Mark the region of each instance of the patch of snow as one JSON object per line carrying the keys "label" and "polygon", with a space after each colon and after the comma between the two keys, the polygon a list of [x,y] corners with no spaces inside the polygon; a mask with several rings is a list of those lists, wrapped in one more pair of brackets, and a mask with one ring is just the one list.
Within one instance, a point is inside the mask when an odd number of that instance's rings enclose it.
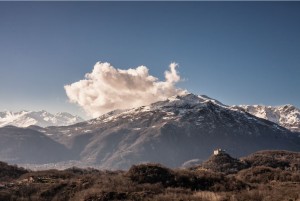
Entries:
{"label": "patch of snow", "polygon": [[172,119],[172,117],[166,116],[161,119],[167,120]]}

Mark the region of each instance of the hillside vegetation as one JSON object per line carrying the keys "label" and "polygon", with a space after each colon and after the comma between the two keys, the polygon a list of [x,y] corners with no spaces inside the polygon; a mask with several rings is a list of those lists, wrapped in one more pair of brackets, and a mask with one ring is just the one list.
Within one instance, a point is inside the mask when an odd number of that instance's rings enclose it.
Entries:
{"label": "hillside vegetation", "polygon": [[241,200],[270,201],[280,201],[285,200],[292,201],[296,201],[300,199],[300,170],[298,166],[300,153],[280,151],[266,151],[256,153],[242,159],[235,159],[226,154],[213,156],[203,163],[202,165],[187,169],[171,169],[158,164],[141,164],[132,166],[128,171],[102,171],[90,168],[86,169],[82,169],[74,167],[61,171],[56,170],[36,171],[28,171],[18,167],[0,163],[0,200],[17,200],[46,201],[50,200],[63,201],[67,200],[78,201],[109,201],[113,200],[156,201],[183,201],[187,200],[200,201],[237,201]]}

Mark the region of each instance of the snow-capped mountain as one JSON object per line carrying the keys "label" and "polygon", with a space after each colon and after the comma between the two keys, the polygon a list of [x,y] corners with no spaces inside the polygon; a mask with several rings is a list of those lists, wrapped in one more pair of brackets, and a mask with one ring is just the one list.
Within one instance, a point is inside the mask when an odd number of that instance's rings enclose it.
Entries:
{"label": "snow-capped mountain", "polygon": [[27,127],[32,125],[41,126],[39,127],[56,126],[65,126],[73,124],[84,121],[83,119],[78,116],[75,116],[65,112],[55,113],[57,114],[52,114],[48,112],[43,110],[41,111],[29,111],[23,110],[19,112],[14,112],[8,111],[0,112],[0,127],[11,125],[19,127]]}
{"label": "snow-capped mountain", "polygon": [[63,143],[79,158],[75,159],[88,164],[98,164],[103,168],[127,168],[134,164],[144,162],[158,162],[173,167],[178,167],[187,161],[196,159],[203,160],[210,156],[213,149],[217,148],[221,148],[225,149],[234,156],[243,156],[258,150],[267,149],[280,149],[300,151],[300,138],[289,131],[275,123],[256,117],[246,112],[225,105],[218,101],[205,96],[199,96],[192,94],[188,94],[183,96],[177,96],[145,106],[124,110],[113,111],[91,120],[66,127],[50,127],[38,130],[56,141]]}
{"label": "snow-capped mountain", "polygon": [[254,105],[241,105],[237,106],[233,106],[233,108],[241,108],[242,110],[247,112],[257,117],[265,119],[271,121],[280,125],[292,131],[296,132],[300,132],[300,109],[299,109],[292,105],[274,106]]}

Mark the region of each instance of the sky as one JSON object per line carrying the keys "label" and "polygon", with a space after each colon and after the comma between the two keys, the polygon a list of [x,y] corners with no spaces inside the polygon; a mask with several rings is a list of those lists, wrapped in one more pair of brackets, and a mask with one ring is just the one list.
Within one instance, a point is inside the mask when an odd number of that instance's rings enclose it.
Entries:
{"label": "sky", "polygon": [[[156,78],[155,83],[168,83],[165,74],[172,62],[177,62],[176,73],[181,78],[172,83],[172,90],[185,90],[197,94],[204,94],[229,105],[248,104],[280,105],[293,104],[300,109],[300,2],[0,2],[0,110],[45,110],[52,112],[66,111],[87,118],[86,109],[75,100],[71,104],[65,86],[87,79],[86,74],[92,75],[98,62],[108,62],[113,67],[109,69],[120,73],[125,72],[130,68],[135,69],[140,66],[146,66],[148,76]],[[106,94],[102,89],[101,95]]]}

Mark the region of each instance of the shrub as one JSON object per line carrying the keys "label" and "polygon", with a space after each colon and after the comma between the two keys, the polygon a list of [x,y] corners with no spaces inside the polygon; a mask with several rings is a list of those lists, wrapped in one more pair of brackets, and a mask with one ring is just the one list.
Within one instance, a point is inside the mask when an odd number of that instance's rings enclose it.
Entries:
{"label": "shrub", "polygon": [[15,166],[10,165],[6,164],[8,163],[0,162],[0,181],[8,181],[19,178],[22,175],[28,172],[28,170],[26,170],[23,168]]}
{"label": "shrub", "polygon": [[237,177],[242,180],[251,183],[268,183],[272,181],[276,181],[285,182],[290,181],[295,182],[299,182],[300,180],[300,174],[296,172],[284,171],[285,170],[276,169],[268,167],[261,166],[257,166],[257,167],[250,168],[239,172]]}
{"label": "shrub", "polygon": [[135,165],[131,167],[127,173],[127,176],[133,181],[139,183],[148,183],[152,184],[157,183],[161,183],[166,186],[170,186],[174,181],[174,176],[173,171],[167,168],[162,166],[159,164],[142,164],[140,165]]}

